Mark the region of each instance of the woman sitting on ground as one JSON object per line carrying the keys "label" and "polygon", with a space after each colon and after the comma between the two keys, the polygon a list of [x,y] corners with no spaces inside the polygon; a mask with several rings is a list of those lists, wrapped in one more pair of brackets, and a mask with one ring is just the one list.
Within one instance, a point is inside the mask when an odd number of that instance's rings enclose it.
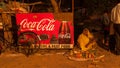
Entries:
{"label": "woman sitting on ground", "polygon": [[84,29],[83,30],[83,31],[79,36],[77,41],[79,46],[80,46],[81,50],[74,50],[70,51],[70,56],[67,57],[71,60],[80,61],[81,61],[94,60],[92,61],[96,60],[100,60],[105,56],[100,54],[102,53],[98,53],[98,51],[93,47],[98,44],[96,42],[96,41],[93,36],[87,28],[86,28]]}
{"label": "woman sitting on ground", "polygon": [[70,52],[70,56],[67,57],[71,60],[80,61],[94,60],[101,60],[104,56],[105,55],[100,55],[100,53],[98,53],[98,51],[94,48],[96,44],[97,45],[95,38],[93,36],[87,28],[83,29],[83,31],[79,36],[77,41],[79,46],[81,50],[74,50]]}
{"label": "woman sitting on ground", "polygon": [[96,45],[96,41],[93,36],[90,32],[89,29],[85,28],[84,30],[83,28],[83,31],[79,36],[77,41],[79,46],[80,47],[82,51],[86,51],[92,49],[93,46]]}

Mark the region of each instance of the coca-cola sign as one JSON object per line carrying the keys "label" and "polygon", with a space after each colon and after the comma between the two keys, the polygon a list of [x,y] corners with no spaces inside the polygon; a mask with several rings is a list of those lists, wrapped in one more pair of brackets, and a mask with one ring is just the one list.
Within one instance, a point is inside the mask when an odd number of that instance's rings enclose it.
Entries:
{"label": "coca-cola sign", "polygon": [[42,19],[39,21],[30,21],[27,19],[23,19],[20,23],[20,28],[23,30],[28,29],[26,30],[31,30],[44,31],[53,31],[55,28],[55,24],[54,26],[55,20],[54,19],[50,20],[52,19],[45,18],[43,19]]}
{"label": "coca-cola sign", "polygon": [[[71,21],[63,21],[55,20],[54,17],[53,13],[25,13],[23,14],[16,14],[16,22],[17,20],[16,24],[20,27],[18,33],[18,35],[24,32],[29,32],[27,31],[35,33],[39,39],[40,44],[44,44],[43,46],[44,48],[46,44],[46,47],[68,47],[69,47],[69,43],[71,48],[71,46],[74,42],[73,25],[71,25]],[[66,24],[62,25],[60,25],[64,22],[66,22]],[[58,44],[62,44],[59,46],[58,45]],[[54,44],[53,46],[50,44]],[[63,45],[64,43],[64,46],[61,46]],[[65,45],[66,44],[68,45]]]}

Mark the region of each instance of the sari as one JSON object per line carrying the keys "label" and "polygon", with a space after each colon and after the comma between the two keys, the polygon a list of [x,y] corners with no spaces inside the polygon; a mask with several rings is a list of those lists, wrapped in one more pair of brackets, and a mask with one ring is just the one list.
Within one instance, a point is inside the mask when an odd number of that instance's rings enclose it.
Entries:
{"label": "sari", "polygon": [[[96,43],[93,39],[95,38],[93,36],[88,29],[84,29],[83,31],[79,36],[77,41],[79,46],[80,47],[82,51],[86,51],[92,48]],[[84,34],[84,31],[87,30],[87,35]]]}

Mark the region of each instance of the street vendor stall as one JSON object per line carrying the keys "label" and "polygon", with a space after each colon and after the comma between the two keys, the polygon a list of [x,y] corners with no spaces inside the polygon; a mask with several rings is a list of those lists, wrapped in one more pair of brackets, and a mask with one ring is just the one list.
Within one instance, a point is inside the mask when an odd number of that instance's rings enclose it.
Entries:
{"label": "street vendor stall", "polygon": [[[26,52],[31,52],[35,49],[41,49],[39,48],[46,49],[72,49],[74,46],[74,35],[73,18],[73,5],[72,5],[73,0],[70,0],[70,4],[71,4],[69,7],[64,8],[65,10],[65,11],[61,9],[63,9],[60,4],[58,5],[60,6],[54,5],[59,3],[63,4],[66,4],[63,2],[57,2],[54,0],[50,0],[50,3],[47,1],[44,1],[40,0],[36,2],[35,1],[31,3],[29,1],[26,3],[25,4],[24,0],[20,1],[22,0],[15,1],[17,0],[11,1],[13,0],[10,0],[5,3],[4,1],[1,2],[4,2],[7,8],[7,10],[4,10],[1,12],[2,16],[2,23],[7,25],[7,28],[9,25],[8,32],[7,30],[6,35],[4,34],[5,37],[9,35],[10,35],[11,39],[13,39],[13,41],[9,40],[9,38],[7,38],[8,41],[12,43],[17,44],[15,47],[17,47],[18,51],[21,52],[21,48],[22,49],[26,48],[26,49],[31,50]],[[45,6],[49,3],[49,5],[47,5],[48,8],[47,8],[47,12],[45,12],[43,7],[47,7]],[[59,7],[61,10],[55,9]],[[52,6],[51,4],[52,2]],[[54,8],[51,8],[52,7]],[[40,9],[41,8],[43,9]],[[27,45],[27,48],[26,47]],[[46,10],[46,8],[45,9]]]}

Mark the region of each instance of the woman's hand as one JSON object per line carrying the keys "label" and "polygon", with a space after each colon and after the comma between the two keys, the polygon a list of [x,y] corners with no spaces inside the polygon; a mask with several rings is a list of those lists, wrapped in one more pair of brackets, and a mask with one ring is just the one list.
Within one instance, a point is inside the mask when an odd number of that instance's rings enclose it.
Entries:
{"label": "woman's hand", "polygon": [[90,39],[89,43],[85,46],[86,48],[91,44],[97,41],[95,40],[97,39]]}

